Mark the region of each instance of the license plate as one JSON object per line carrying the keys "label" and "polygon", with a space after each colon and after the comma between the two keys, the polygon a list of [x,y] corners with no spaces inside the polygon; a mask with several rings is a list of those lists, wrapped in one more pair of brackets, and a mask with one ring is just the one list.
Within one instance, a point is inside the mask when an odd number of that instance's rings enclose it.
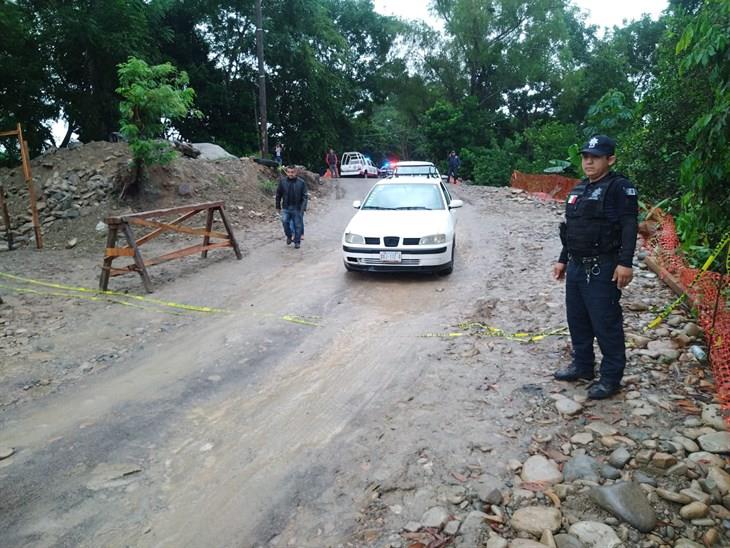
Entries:
{"label": "license plate", "polygon": [[381,262],[388,263],[401,263],[401,251],[380,251],[380,258]]}

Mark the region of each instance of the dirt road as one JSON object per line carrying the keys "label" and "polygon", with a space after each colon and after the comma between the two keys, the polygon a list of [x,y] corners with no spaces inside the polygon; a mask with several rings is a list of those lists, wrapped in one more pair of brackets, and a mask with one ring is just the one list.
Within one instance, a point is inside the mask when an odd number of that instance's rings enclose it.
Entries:
{"label": "dirt road", "polygon": [[[159,313],[110,305],[100,309],[86,331],[47,333],[48,352],[80,364],[87,354],[127,341],[112,366],[86,376],[45,397],[7,407],[0,419],[1,443],[16,449],[15,455],[0,462],[0,528],[5,546],[385,546],[412,513],[416,520],[439,496],[438,485],[468,481],[468,477],[501,475],[506,460],[524,453],[533,433],[552,428],[518,421],[560,358],[566,341],[554,338],[529,346],[507,341],[425,336],[455,330],[458,323],[473,318],[510,331],[555,328],[563,323],[562,288],[549,280],[548,270],[557,250],[555,207],[530,200],[517,201],[507,189],[459,188],[453,193],[467,203],[459,212],[456,267],[450,277],[346,274],[341,262],[340,234],[352,214],[351,200],[363,198],[368,182],[343,181],[308,218],[302,250],[286,247],[273,224],[254,241],[242,239],[249,252],[241,262],[225,256],[160,287],[155,297],[228,308],[232,313],[178,320],[171,329]],[[286,321],[291,314],[309,323]]]}

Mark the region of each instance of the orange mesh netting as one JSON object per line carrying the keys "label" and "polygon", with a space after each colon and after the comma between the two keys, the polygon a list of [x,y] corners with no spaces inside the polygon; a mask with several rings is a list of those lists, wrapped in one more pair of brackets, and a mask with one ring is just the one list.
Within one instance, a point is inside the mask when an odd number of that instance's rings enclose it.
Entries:
{"label": "orange mesh netting", "polygon": [[557,200],[565,200],[569,192],[580,180],[572,178],[551,174],[528,174],[517,171],[514,171],[511,177],[511,187],[521,189],[541,197],[548,197]]}
{"label": "orange mesh netting", "polygon": [[[660,266],[679,283],[697,309],[698,322],[704,331],[709,353],[709,358],[713,371],[718,399],[724,411],[726,423],[730,426],[730,312],[723,294],[718,295],[718,288],[727,288],[730,284],[730,275],[711,271],[700,272],[700,269],[690,267],[679,250],[680,244],[676,231],[673,216],[663,213],[657,230],[652,236],[642,230],[642,236],[645,246]],[[717,262],[726,263],[727,244],[719,252]]]}

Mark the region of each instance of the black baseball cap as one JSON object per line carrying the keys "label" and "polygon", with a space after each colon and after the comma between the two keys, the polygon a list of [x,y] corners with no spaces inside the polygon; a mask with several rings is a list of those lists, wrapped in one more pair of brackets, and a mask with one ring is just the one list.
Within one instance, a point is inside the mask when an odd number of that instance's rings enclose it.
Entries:
{"label": "black baseball cap", "polygon": [[589,139],[581,149],[580,152],[590,154],[596,156],[612,156],[615,154],[616,142],[608,136],[602,135],[595,135]]}

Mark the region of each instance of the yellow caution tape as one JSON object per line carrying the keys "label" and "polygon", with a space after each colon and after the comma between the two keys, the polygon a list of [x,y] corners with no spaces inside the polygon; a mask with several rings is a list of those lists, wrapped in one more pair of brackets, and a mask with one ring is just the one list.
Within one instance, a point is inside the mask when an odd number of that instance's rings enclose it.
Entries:
{"label": "yellow caution tape", "polygon": [[561,327],[536,333],[522,332],[509,333],[499,328],[475,322],[466,322],[458,325],[461,331],[446,333],[432,333],[424,335],[424,337],[451,338],[471,335],[501,338],[526,343],[537,342],[551,336],[563,336],[568,334],[568,327]]}
{"label": "yellow caution tape", "polygon": [[0,272],[0,277],[23,283],[64,290],[97,295],[115,296],[127,299],[131,299],[167,307],[191,311],[207,313],[230,313],[229,310],[208,307],[183,304],[146,297],[138,295],[106,290],[106,291],[55,283],[36,280],[6,273]]}
{"label": "yellow caution tape", "polygon": [[[727,232],[716,247],[683,293],[663,309],[661,313],[644,328],[643,333],[656,327],[662,323],[676,307],[680,305],[688,296],[688,292],[700,278],[709,268],[723,250],[730,242],[730,232]],[[726,273],[730,268],[730,253],[728,253],[726,259]]]}
{"label": "yellow caution tape", "polygon": [[[41,291],[32,289],[0,284],[0,288],[6,289],[22,293],[68,298],[77,298],[97,302],[104,301],[149,310],[150,307],[132,303],[125,299],[135,300],[145,304],[151,304],[179,310],[206,313],[231,313],[232,311],[223,309],[170,302],[143,296],[107,290],[105,291],[37,280],[6,273],[0,272],[0,277],[21,283],[62,290],[67,292]],[[279,317],[271,314],[251,312],[264,317],[274,318],[293,323],[314,327],[322,326],[311,319],[289,314]],[[178,312],[161,310],[166,313],[181,314]]]}

